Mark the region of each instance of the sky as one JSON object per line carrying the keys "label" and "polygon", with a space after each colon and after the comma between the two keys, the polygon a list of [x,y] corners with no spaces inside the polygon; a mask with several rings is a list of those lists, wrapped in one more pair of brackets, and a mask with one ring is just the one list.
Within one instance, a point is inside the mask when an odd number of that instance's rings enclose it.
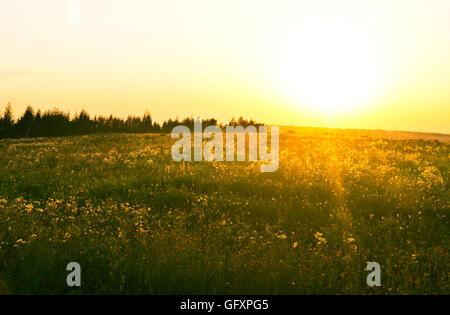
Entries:
{"label": "sky", "polygon": [[57,108],[74,114],[84,108],[92,115],[141,115],[148,109],[156,121],[178,117],[214,117],[223,122],[242,116],[271,124],[349,128],[403,130],[450,133],[450,0],[317,0],[313,1],[291,0],[128,0],[67,1],[63,0],[16,0],[1,2],[0,11],[0,109],[11,101],[16,117],[29,105],[42,110]]}

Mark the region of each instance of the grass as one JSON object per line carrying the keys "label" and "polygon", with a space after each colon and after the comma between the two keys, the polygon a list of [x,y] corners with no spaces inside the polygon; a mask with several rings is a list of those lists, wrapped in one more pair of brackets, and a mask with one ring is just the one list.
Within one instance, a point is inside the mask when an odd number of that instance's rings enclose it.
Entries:
{"label": "grass", "polygon": [[[448,139],[425,139],[327,129],[283,131],[280,137],[280,167],[275,173],[261,173],[257,162],[207,162],[175,163],[170,157],[171,140],[169,135],[151,134],[128,135],[120,134],[10,140],[0,140],[0,293],[37,294],[311,294],[449,294],[449,148]],[[66,284],[66,265],[73,261],[80,263],[82,270],[82,287],[69,289]],[[381,264],[381,287],[369,288],[366,283],[368,272],[364,270],[369,260]]]}

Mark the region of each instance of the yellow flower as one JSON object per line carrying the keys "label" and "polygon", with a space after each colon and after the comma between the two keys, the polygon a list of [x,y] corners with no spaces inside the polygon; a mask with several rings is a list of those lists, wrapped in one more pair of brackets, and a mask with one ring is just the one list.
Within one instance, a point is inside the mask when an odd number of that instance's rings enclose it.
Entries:
{"label": "yellow flower", "polygon": [[32,204],[29,204],[25,205],[25,211],[28,213],[32,211],[33,209],[33,205]]}
{"label": "yellow flower", "polygon": [[327,241],[323,236],[323,233],[319,232],[317,232],[314,234],[314,238],[315,237],[317,241],[317,245],[324,245],[328,242]]}

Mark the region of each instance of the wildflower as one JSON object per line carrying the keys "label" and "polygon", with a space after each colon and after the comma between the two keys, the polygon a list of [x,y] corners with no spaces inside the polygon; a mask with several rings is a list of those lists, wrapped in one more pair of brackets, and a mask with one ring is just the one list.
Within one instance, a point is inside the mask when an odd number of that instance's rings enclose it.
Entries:
{"label": "wildflower", "polygon": [[25,211],[28,213],[32,211],[33,209],[33,205],[32,204],[29,204],[25,205]]}
{"label": "wildflower", "polygon": [[314,238],[315,237],[317,241],[317,245],[324,245],[328,242],[327,241],[323,236],[323,233],[317,232],[314,234]]}

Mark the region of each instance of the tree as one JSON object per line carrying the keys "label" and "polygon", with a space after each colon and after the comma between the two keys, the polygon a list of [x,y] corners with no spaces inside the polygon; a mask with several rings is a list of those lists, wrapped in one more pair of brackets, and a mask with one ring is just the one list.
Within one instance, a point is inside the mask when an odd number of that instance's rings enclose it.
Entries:
{"label": "tree", "polygon": [[147,110],[144,114],[142,121],[142,125],[143,125],[141,129],[142,132],[151,132],[153,128],[152,123],[152,119],[149,111]]}
{"label": "tree", "polygon": [[34,111],[32,107],[28,105],[23,115],[18,121],[16,127],[17,132],[16,135],[20,137],[25,137],[27,138],[31,136],[31,131],[33,128],[35,117]]}
{"label": "tree", "polygon": [[75,116],[75,117],[72,121],[72,132],[76,134],[87,134],[91,133],[91,125],[93,121],[90,118],[89,114],[83,109],[79,114]]}
{"label": "tree", "polygon": [[14,122],[12,108],[11,104],[8,101],[7,107],[6,105],[5,110],[3,116],[0,120],[0,138],[9,138],[13,136],[13,132]]}
{"label": "tree", "polygon": [[35,116],[33,127],[31,131],[31,136],[34,137],[38,137],[42,136],[42,115],[40,110],[38,110]]}

